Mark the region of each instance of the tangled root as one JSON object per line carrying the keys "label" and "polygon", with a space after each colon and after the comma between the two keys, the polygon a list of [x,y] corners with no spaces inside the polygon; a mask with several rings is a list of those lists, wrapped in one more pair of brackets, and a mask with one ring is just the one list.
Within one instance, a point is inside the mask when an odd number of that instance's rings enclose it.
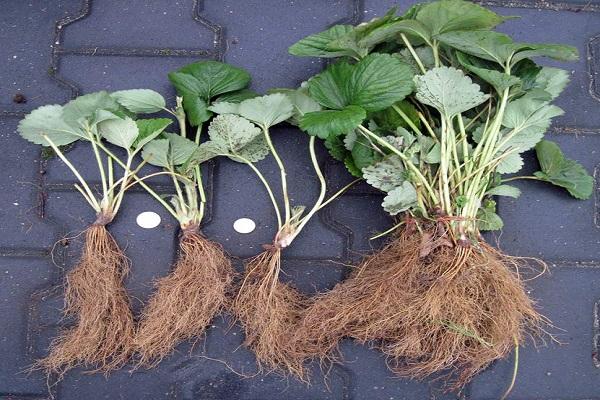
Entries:
{"label": "tangled root", "polygon": [[279,281],[281,249],[277,248],[272,248],[251,259],[246,266],[246,274],[237,295],[232,305],[232,312],[244,328],[246,335],[245,344],[255,353],[260,370],[267,369],[293,375],[301,379],[305,379],[306,373],[302,360],[292,353],[291,339],[306,301],[303,295],[292,287]]}
{"label": "tangled root", "polygon": [[381,250],[366,258],[349,279],[339,284],[330,291],[314,298],[295,333],[294,340],[297,354],[306,359],[332,360],[339,341],[344,337],[351,337],[362,343],[374,341],[388,357],[389,366],[399,375],[420,379],[439,372],[446,372],[448,389],[458,389],[493,361],[507,356],[517,343],[522,343],[528,333],[536,333],[546,320],[534,308],[534,303],[526,294],[518,269],[526,264],[521,259],[505,255],[484,242],[468,247],[453,245],[434,231],[421,235],[415,232],[406,231]]}
{"label": "tangled root", "polygon": [[85,230],[85,242],[82,257],[74,269],[66,275],[65,312],[66,316],[74,317],[76,321],[74,326],[65,331],[52,341],[49,354],[46,358],[37,361],[33,368],[60,375],[77,366],[92,367],[95,372],[109,372],[123,366],[131,355],[134,332],[134,324],[128,296],[124,287],[123,281],[129,270],[128,260],[114,239],[106,229],[104,224],[96,223]]}
{"label": "tangled root", "polygon": [[184,231],[180,244],[180,254],[172,272],[167,276],[158,280],[155,293],[144,310],[134,342],[135,348],[139,355],[138,365],[149,367],[156,366],[161,360],[172,352],[178,343],[201,335],[215,315],[222,310],[226,302],[226,295],[235,274],[230,261],[219,245],[203,237],[196,229]]}

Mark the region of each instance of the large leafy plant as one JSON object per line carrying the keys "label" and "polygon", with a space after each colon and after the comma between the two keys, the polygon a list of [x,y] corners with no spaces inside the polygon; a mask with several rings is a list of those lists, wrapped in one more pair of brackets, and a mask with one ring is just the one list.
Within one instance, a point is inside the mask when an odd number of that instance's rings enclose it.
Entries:
{"label": "large leafy plant", "polygon": [[[386,194],[382,206],[391,216],[404,215],[400,223],[384,233],[396,233],[388,245],[366,258],[350,277],[330,291],[317,296],[308,307],[295,334],[298,357],[327,359],[344,335],[375,344],[390,357],[388,365],[402,375],[420,378],[446,370],[454,388],[459,388],[491,362],[506,355],[525,341],[524,332],[539,333],[544,322],[526,293],[519,272],[521,264],[532,261],[506,255],[486,243],[479,231],[503,228],[493,196],[519,197],[520,189],[507,183],[519,179],[536,179],[564,188],[576,199],[590,198],[594,181],[580,164],[566,158],[556,144],[543,138],[553,119],[564,112],[552,103],[568,83],[569,75],[565,70],[538,65],[533,59],[544,57],[566,62],[578,58],[577,49],[565,45],[519,42],[492,29],[510,17],[504,17],[471,2],[460,0],[442,0],[415,5],[398,17],[394,8],[383,16],[357,26],[339,25],[301,40],[289,48],[291,55],[335,58],[325,70],[309,79],[303,89],[321,108],[299,116],[299,127],[310,135],[323,138],[333,157],[343,161],[350,172]],[[530,176],[505,176],[519,172],[524,164],[522,153],[534,149],[541,169]]]}
{"label": "large leafy plant", "polygon": [[294,55],[342,58],[307,82],[308,93],[324,109],[308,113],[300,119],[299,126],[309,134],[324,138],[334,158],[343,160],[351,173],[365,178],[369,184],[387,193],[383,206],[392,216],[405,211],[425,218],[438,209],[447,215],[461,217],[460,229],[474,234],[479,229],[500,229],[501,221],[485,198],[490,195],[518,196],[518,189],[508,185],[501,175],[519,172],[523,165],[522,153],[535,147],[542,170],[527,178],[546,181],[565,188],[576,198],[590,198],[592,191],[592,178],[576,163],[567,159],[543,138],[552,118],[563,114],[562,110],[551,103],[567,85],[569,76],[565,70],[537,65],[531,58],[544,57],[567,61],[577,59],[577,50],[571,46],[514,42],[509,36],[489,30],[508,18],[465,1],[445,0],[432,3],[415,5],[402,16],[396,16],[393,8],[385,16],[357,26],[339,25],[301,40],[289,49]]}

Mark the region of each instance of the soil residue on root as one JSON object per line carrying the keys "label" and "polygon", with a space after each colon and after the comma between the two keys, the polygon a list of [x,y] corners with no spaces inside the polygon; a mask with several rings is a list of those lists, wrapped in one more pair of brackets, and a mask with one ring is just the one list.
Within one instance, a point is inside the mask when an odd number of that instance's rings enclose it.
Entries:
{"label": "soil residue on root", "polygon": [[137,363],[142,366],[151,367],[156,365],[166,356],[170,354],[178,343],[202,335],[212,319],[226,306],[227,294],[234,276],[234,271],[230,261],[221,246],[205,238],[195,229],[184,231],[180,241],[180,253],[171,273],[156,282],[156,291],[143,311],[135,341],[135,348],[139,356]]}
{"label": "soil residue on root", "polygon": [[82,256],[75,268],[66,275],[65,316],[74,318],[75,322],[74,326],[66,330],[53,340],[47,357],[36,362],[34,368],[61,376],[68,370],[77,366],[91,368],[95,371],[108,372],[122,367],[131,355],[134,332],[134,323],[129,300],[123,282],[129,270],[129,262],[117,243],[107,230],[103,221],[88,228],[85,232],[85,241]]}
{"label": "soil residue on root", "polygon": [[293,332],[298,323],[302,312],[306,304],[306,299],[299,291],[289,285],[279,281],[281,257],[281,249],[273,246],[249,261],[246,266],[246,273],[237,295],[232,304],[232,312],[244,329],[246,336],[245,345],[254,352],[260,369],[265,369],[295,376],[305,380],[306,374],[302,359],[293,354],[294,347],[290,345]]}
{"label": "soil residue on root", "polygon": [[362,343],[373,342],[389,357],[388,364],[398,375],[421,379],[435,373],[445,373],[448,389],[458,389],[493,361],[507,356],[517,343],[522,344],[529,333],[538,333],[545,320],[534,308],[534,302],[527,296],[518,270],[526,265],[525,260],[505,255],[482,241],[470,246],[454,245],[446,239],[444,224],[437,223],[421,233],[413,229],[406,229],[381,250],[365,258],[349,278],[330,291],[314,297],[294,335],[295,353],[302,359],[335,360],[338,342],[344,337],[351,337]]}

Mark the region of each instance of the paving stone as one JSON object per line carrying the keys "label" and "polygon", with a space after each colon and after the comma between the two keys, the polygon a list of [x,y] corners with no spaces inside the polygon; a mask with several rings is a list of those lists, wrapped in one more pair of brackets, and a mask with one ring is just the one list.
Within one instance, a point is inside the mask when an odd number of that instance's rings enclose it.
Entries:
{"label": "paving stone", "polygon": [[[571,198],[566,191],[552,187],[543,182],[525,181],[515,183],[522,191],[522,196],[517,199],[502,199],[499,204],[499,212],[505,223],[500,239],[501,247],[510,254],[534,256],[550,261],[563,263],[573,261],[588,263],[598,261],[600,244],[600,210],[598,204],[598,184],[600,164],[600,135],[583,131],[547,135],[547,139],[557,141],[567,157],[576,159],[591,173],[596,176],[595,195],[589,200],[582,201]],[[537,167],[530,154],[527,168],[522,173],[526,175]]]}
{"label": "paving stone", "polygon": [[2,221],[0,225],[0,248],[15,249],[45,249],[53,243],[55,230],[49,222],[40,218],[43,212],[44,199],[40,187],[43,178],[39,175],[40,168],[43,168],[40,158],[40,148],[23,140],[16,131],[19,116],[0,116],[0,147],[5,149],[3,155],[0,159],[0,169],[4,172],[0,178],[0,217]]}
{"label": "paving stone", "polygon": [[[600,270],[597,265],[583,268],[569,265],[564,267],[551,268],[550,273],[530,282],[531,295],[539,300],[540,311],[551,320],[556,329],[549,329],[562,344],[558,344],[546,338],[547,346],[543,346],[541,341],[538,349],[531,345],[521,349],[519,356],[519,373],[515,387],[509,399],[518,400],[549,399],[596,399],[600,390],[600,370],[594,366],[594,359],[597,359],[597,331],[592,330],[591,326],[598,326],[598,315],[594,313],[594,308],[600,298]],[[513,358],[498,363],[475,379],[472,385],[469,398],[473,400],[489,400],[498,398],[503,392],[510,380],[513,368]]]}
{"label": "paving stone", "polygon": [[[261,92],[276,86],[294,87],[325,65],[317,59],[289,57],[287,47],[303,37],[336,23],[365,21],[397,4],[402,10],[413,2],[384,0],[278,1],[133,1],[127,2],[76,0],[47,2],[11,2],[0,16],[2,42],[0,74],[8,84],[0,87],[0,143],[8,150],[0,165],[7,173],[0,183],[1,257],[0,306],[6,324],[0,326],[0,347],[8,356],[0,360],[0,399],[48,398],[45,382],[39,375],[24,376],[16,373],[37,357],[44,355],[51,339],[66,321],[61,321],[63,276],[80,255],[81,237],[62,242],[51,251],[56,267],[47,256],[56,240],[79,233],[94,219],[93,211],[73,189],[74,177],[59,159],[39,162],[39,150],[19,139],[13,131],[22,113],[45,103],[63,103],[76,93],[142,87],[158,89],[172,105],[175,94],[165,74],[196,59],[222,59],[248,69],[253,76],[252,88]],[[561,336],[570,345],[522,349],[520,380],[511,398],[518,400],[580,400],[598,397],[598,303],[600,216],[597,200],[577,201],[543,183],[526,181],[520,200],[500,200],[500,214],[507,225],[499,239],[503,249],[511,254],[539,256],[557,265],[550,274],[531,282],[532,294],[556,325],[568,331]],[[130,372],[128,367],[107,377],[72,371],[52,390],[56,399],[152,398],[157,399],[464,399],[455,395],[442,395],[434,384],[395,378],[387,369],[381,353],[346,341],[342,348],[346,362],[330,371],[327,383],[316,365],[313,385],[257,373],[254,357],[242,344],[243,334],[224,314],[194,347],[187,342],[155,370]],[[567,113],[556,122],[551,138],[561,144],[567,155],[582,162],[591,171],[600,169],[599,58],[600,1],[514,1],[484,0],[504,15],[521,15],[522,19],[507,22],[502,28],[520,40],[569,43],[580,48],[581,61],[563,66],[572,71],[572,83],[558,103]],[[284,251],[282,279],[310,294],[331,288],[349,273],[345,264],[385,242],[368,238],[390,227],[393,222],[381,209],[382,196],[364,184],[358,184],[313,219],[290,249]],[[250,169],[226,159],[209,164],[203,172],[210,201],[202,232],[222,244],[234,256],[237,269],[242,270],[242,258],[257,254],[273,237],[276,221],[268,196]],[[123,208],[109,228],[133,262],[127,284],[136,312],[151,293],[153,280],[168,273],[176,254],[178,231],[176,222],[151,198],[136,188],[125,197]],[[307,153],[307,138],[291,126],[274,129],[274,143],[288,166],[293,203],[310,205],[320,191]],[[511,359],[490,367],[466,392],[467,400],[498,399],[510,377]],[[317,153],[331,194],[352,180],[339,163],[330,160],[320,145]],[[99,175],[90,150],[76,145],[68,154],[97,189]],[[141,211],[156,211],[163,221],[157,229],[143,230],[134,223]],[[238,217],[250,217],[257,222],[257,230],[247,235],[236,234],[231,225]],[[270,180],[279,201],[278,168],[271,159],[257,165]],[[173,190],[167,177],[152,179],[162,195]],[[12,95],[21,90],[29,100],[24,104],[12,103]],[[536,168],[531,153],[525,157],[529,169]],[[18,185],[14,182],[33,182],[38,186]],[[254,375],[245,379],[238,373]]]}
{"label": "paving stone", "polygon": [[5,257],[0,257],[0,316],[3,322],[0,326],[0,351],[3,355],[0,359],[0,398],[5,395],[22,396],[45,396],[47,391],[45,378],[38,372],[29,374],[25,371],[31,366],[35,359],[31,356],[28,329],[28,324],[30,293],[37,289],[47,285],[50,275],[51,262],[46,258],[29,256],[25,257]]}

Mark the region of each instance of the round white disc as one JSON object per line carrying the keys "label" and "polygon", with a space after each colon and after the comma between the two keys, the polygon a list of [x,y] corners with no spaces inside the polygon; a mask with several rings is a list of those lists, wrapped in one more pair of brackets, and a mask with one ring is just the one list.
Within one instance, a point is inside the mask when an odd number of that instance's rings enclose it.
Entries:
{"label": "round white disc", "polygon": [[151,229],[157,227],[161,223],[161,219],[160,215],[154,212],[150,211],[146,211],[139,214],[136,219],[137,224],[141,227],[147,229]]}
{"label": "round white disc", "polygon": [[245,234],[250,233],[255,230],[256,226],[255,222],[251,219],[247,218],[240,218],[235,221],[233,225],[234,230],[239,233]]}

